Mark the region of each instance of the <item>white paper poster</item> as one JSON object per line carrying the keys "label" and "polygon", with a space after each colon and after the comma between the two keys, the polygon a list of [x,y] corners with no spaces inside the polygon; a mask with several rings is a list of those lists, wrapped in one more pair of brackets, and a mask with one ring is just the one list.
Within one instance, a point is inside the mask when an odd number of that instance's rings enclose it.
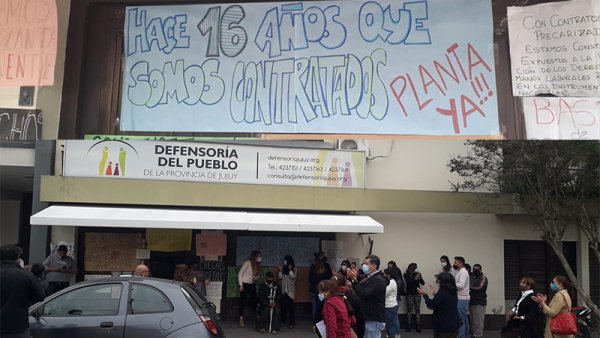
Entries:
{"label": "white paper poster", "polygon": [[547,3],[523,7],[508,7],[508,19],[512,74],[513,92],[514,96],[534,96],[541,93],[551,93],[558,96],[600,97],[600,0],[575,0]]}
{"label": "white paper poster", "polygon": [[596,140],[600,139],[600,98],[569,98],[547,97],[537,97],[533,98],[523,98],[523,109],[528,139],[572,140]]}
{"label": "white paper poster", "polygon": [[211,281],[206,288],[207,290],[207,297],[208,301],[213,302],[216,307],[216,313],[220,313],[222,294],[223,281]]}

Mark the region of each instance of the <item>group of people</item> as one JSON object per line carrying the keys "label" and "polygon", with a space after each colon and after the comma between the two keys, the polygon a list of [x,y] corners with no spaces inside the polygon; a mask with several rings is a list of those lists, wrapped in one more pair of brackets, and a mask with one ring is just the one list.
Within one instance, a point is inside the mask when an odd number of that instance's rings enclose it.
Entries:
{"label": "group of people", "polygon": [[240,295],[239,310],[239,323],[240,327],[245,327],[245,310],[249,304],[253,307],[256,306],[256,317],[255,325],[257,330],[262,333],[267,332],[274,334],[278,334],[282,325],[287,319],[289,328],[294,328],[295,322],[294,302],[296,290],[296,266],[293,257],[289,255],[284,256],[278,270],[278,276],[279,284],[275,280],[275,276],[272,271],[266,271],[264,283],[259,284],[258,293],[256,285],[260,277],[260,268],[262,256],[260,251],[255,250],[243,264],[238,274],[238,279]]}

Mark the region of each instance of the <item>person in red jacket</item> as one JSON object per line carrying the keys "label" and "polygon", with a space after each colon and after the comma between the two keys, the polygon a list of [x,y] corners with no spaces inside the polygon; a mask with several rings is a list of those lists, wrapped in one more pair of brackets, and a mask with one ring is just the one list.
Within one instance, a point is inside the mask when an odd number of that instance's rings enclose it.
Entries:
{"label": "person in red jacket", "polygon": [[323,319],[326,329],[326,338],[353,338],[352,333],[351,326],[356,325],[356,318],[348,312],[350,311],[343,297],[339,294],[336,280],[323,280],[318,285],[319,299],[324,302],[322,314]]}

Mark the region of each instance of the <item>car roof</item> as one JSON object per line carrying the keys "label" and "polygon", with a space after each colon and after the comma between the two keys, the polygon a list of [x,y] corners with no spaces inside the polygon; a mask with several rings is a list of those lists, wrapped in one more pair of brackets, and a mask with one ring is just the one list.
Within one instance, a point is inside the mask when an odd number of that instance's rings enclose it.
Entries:
{"label": "car roof", "polygon": [[78,283],[76,285],[88,285],[101,283],[118,282],[134,282],[138,283],[147,284],[159,287],[180,287],[182,283],[176,281],[165,279],[149,277],[144,277],[127,275],[127,276],[110,277],[102,278],[98,278],[92,279]]}

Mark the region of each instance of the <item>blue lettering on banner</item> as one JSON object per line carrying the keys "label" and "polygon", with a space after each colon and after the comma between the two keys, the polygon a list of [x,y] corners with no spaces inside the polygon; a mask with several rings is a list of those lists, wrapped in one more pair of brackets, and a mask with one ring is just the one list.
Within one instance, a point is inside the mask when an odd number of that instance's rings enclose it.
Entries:
{"label": "blue lettering on banner", "polygon": [[[461,0],[371,1],[348,0],[344,1],[319,1],[127,7],[125,25],[126,70],[124,76],[122,111],[122,130],[319,133],[469,135],[494,135],[498,133],[498,119],[495,98],[495,78],[493,66],[491,7],[489,0]],[[469,72],[478,65],[486,65],[476,74],[457,79],[457,74],[464,74],[463,65],[468,65]],[[460,9],[470,7],[469,14]]]}

